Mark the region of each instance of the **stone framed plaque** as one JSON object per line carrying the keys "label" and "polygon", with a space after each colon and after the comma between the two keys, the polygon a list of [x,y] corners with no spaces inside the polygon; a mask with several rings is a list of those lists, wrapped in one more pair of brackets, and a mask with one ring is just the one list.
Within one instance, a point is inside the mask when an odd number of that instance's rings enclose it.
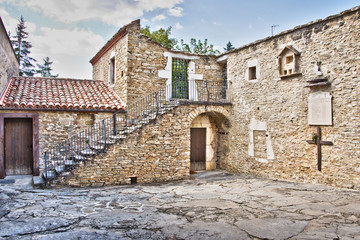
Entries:
{"label": "stone framed plaque", "polygon": [[308,98],[308,124],[311,125],[322,125],[327,126],[332,125],[332,96],[327,92],[314,92],[316,93],[311,93]]}

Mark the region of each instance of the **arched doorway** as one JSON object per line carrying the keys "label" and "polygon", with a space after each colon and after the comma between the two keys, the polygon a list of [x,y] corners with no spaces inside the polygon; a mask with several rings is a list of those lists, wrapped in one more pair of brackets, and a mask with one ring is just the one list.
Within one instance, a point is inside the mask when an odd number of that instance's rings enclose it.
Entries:
{"label": "arched doorway", "polygon": [[223,114],[216,112],[206,112],[195,117],[191,124],[190,135],[190,172],[205,171],[213,170],[217,168],[221,168],[221,162],[225,160],[228,156],[229,151],[228,144],[228,135],[230,127],[230,121]]}

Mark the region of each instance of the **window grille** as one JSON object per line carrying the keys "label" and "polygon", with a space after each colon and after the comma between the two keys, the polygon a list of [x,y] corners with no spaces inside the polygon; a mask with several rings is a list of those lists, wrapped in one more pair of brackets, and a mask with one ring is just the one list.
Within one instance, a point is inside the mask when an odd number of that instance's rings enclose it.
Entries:
{"label": "window grille", "polygon": [[188,99],[189,95],[189,91],[188,72],[188,61],[183,59],[172,58],[172,98],[184,99]]}

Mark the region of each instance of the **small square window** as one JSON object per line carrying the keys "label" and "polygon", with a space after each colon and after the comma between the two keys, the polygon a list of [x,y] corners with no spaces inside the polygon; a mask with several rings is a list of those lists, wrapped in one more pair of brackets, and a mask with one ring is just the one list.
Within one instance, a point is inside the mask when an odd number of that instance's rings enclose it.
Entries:
{"label": "small square window", "polygon": [[249,80],[255,80],[256,78],[256,67],[254,66],[255,67],[250,67],[249,70]]}
{"label": "small square window", "polygon": [[294,58],[292,57],[294,56],[287,56],[286,59],[286,64],[288,64],[292,63]]}

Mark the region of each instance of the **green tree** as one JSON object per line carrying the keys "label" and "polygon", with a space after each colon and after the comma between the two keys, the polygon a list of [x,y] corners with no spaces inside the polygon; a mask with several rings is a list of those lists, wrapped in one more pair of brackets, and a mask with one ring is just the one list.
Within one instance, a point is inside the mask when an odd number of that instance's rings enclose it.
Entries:
{"label": "green tree", "polygon": [[19,71],[19,75],[22,76],[24,75],[29,76],[33,76],[35,73],[34,64],[33,66],[32,61],[36,62],[37,61],[29,56],[32,45],[30,42],[26,41],[29,35],[25,30],[26,29],[25,22],[23,17],[22,15],[17,26],[16,31],[16,35],[12,36],[12,38],[11,42],[15,51],[15,53],[20,65]]}
{"label": "green tree", "polygon": [[185,43],[183,39],[180,40],[180,44],[176,46],[176,49],[181,51],[185,51],[190,53],[205,54],[215,55],[220,53],[220,51],[215,49],[214,48],[213,44],[208,44],[208,39],[205,39],[203,43],[201,40],[196,40],[195,38],[191,38],[190,42],[189,44]]}
{"label": "green tree", "polygon": [[175,38],[169,38],[169,37],[171,34],[171,27],[166,28],[168,29],[161,28],[158,30],[152,32],[151,33],[149,25],[145,27],[141,28],[140,32],[145,35],[149,37],[155,41],[168,48],[173,49],[178,42]]}
{"label": "green tree", "polygon": [[235,49],[235,48],[230,41],[225,45],[227,46],[223,49],[226,51],[230,51],[234,49]]}
{"label": "green tree", "polygon": [[43,65],[37,64],[38,70],[36,70],[37,74],[38,74],[43,77],[58,77],[59,75],[60,74],[52,75],[51,73],[52,69],[51,66],[53,62],[52,61],[51,62],[49,57],[47,57],[43,58],[43,62],[44,61]]}

